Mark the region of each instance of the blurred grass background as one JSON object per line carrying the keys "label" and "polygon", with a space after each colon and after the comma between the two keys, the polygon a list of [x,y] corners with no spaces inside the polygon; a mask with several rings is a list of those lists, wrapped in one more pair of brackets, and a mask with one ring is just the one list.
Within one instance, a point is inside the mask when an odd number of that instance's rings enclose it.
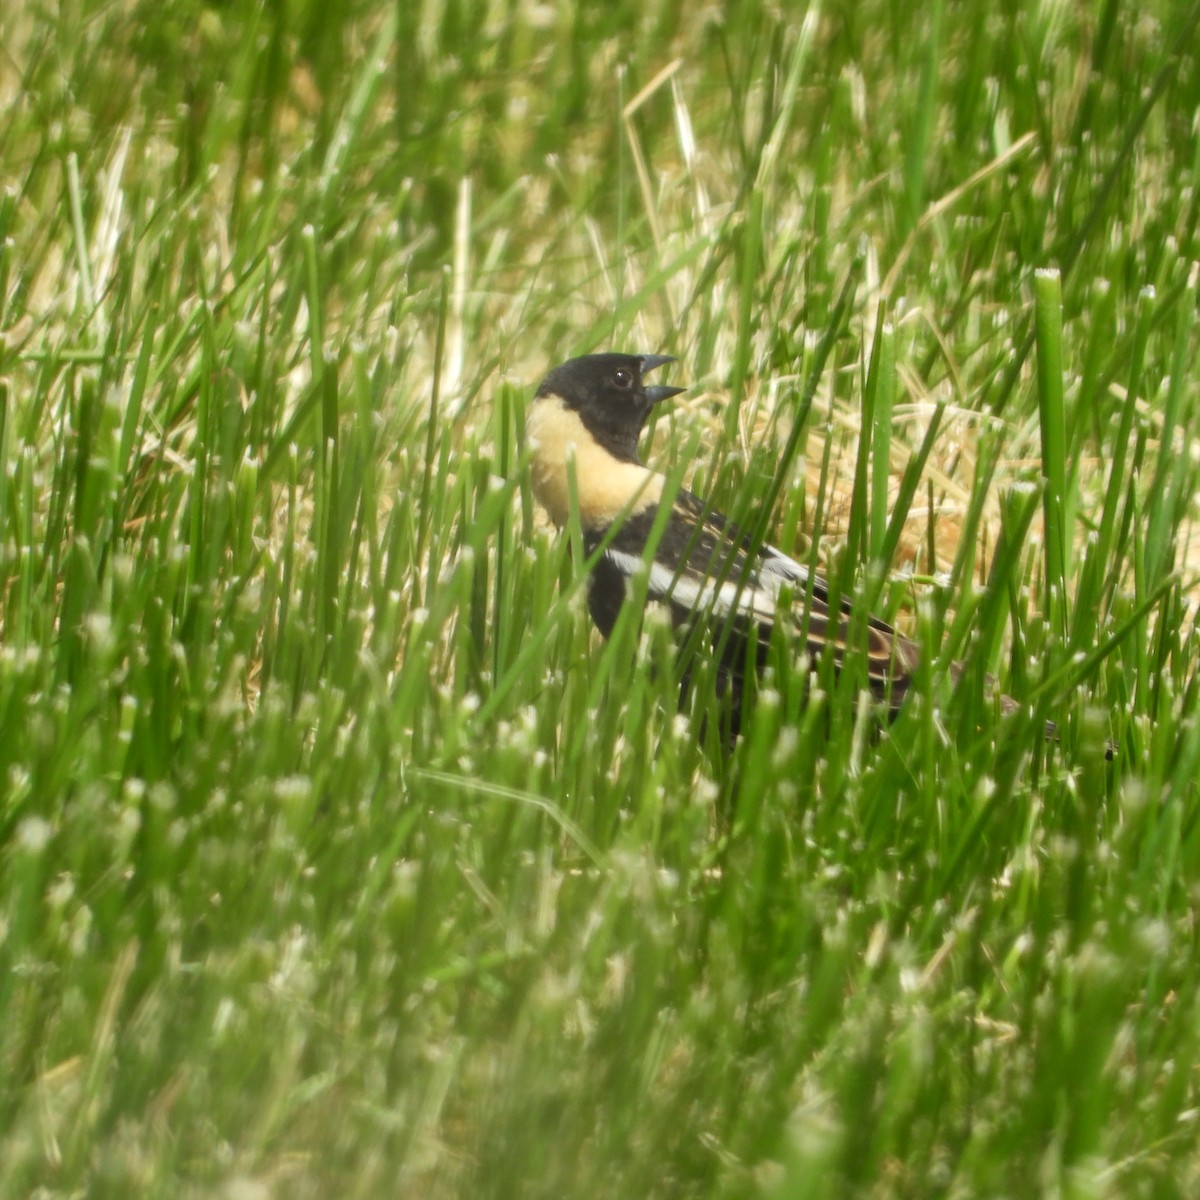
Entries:
{"label": "blurred grass background", "polygon": [[[15,2],[0,8],[0,1124],[0,1192],[15,1196],[1195,1196],[1200,860],[1196,578],[1199,6],[1166,3],[861,4],[401,2]],[[810,698],[786,671],[770,678],[744,742],[729,762],[703,745],[701,713],[676,714],[661,621],[601,645],[589,628],[576,563],[531,502],[518,445],[524,405],[546,367],[599,347],[676,354],[669,381],[690,386],[647,445],[654,461],[731,512],[767,511],[769,537],[830,571],[968,674],[956,694],[932,671],[889,733],[876,737],[849,675]],[[986,670],[1028,706],[1001,722],[982,697]],[[1046,716],[1060,718],[1062,744],[1042,745]]]}

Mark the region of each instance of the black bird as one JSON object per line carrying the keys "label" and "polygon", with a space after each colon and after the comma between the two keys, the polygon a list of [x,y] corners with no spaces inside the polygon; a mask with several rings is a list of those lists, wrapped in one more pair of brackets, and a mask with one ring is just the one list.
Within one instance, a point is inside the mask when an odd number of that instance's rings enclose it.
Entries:
{"label": "black bird", "polygon": [[[845,599],[833,611],[826,581],[783,552],[767,544],[758,544],[733,522],[686,490],[678,490],[650,562],[645,555],[664,494],[665,477],[641,463],[637,439],[654,405],[686,389],[644,384],[645,374],[675,359],[666,356],[607,353],[575,358],[553,369],[542,382],[526,415],[526,441],[530,450],[533,491],[560,529],[569,521],[572,473],[586,551],[590,558],[603,545],[589,578],[589,610],[602,635],[609,637],[633,575],[646,571],[646,596],[666,604],[676,625],[692,626],[698,618],[710,622],[722,647],[718,685],[729,694],[729,733],[739,732],[746,664],[764,663],[784,588],[795,597],[796,628],[803,629],[812,666],[829,645],[839,668],[850,636],[851,607]],[[865,662],[870,690],[895,713],[906,695],[921,658],[918,646],[880,619],[865,619]],[[1008,696],[999,701],[1007,711],[1018,707]],[[750,639],[757,643],[749,660]]]}

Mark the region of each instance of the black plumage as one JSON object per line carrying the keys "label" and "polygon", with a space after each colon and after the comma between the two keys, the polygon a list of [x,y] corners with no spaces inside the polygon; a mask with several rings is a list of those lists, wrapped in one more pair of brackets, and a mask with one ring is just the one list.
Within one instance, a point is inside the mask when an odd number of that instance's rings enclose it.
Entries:
{"label": "black plumage", "polygon": [[[684,489],[670,498],[670,512],[660,521],[660,505],[665,502],[665,477],[643,465],[638,454],[637,439],[654,405],[684,389],[645,385],[645,374],[673,359],[649,355],[597,354],[570,360],[548,373],[528,410],[526,426],[535,494],[561,528],[568,521],[572,503],[577,503],[588,559],[595,559],[589,580],[589,608],[596,625],[607,638],[636,577],[645,572],[645,597],[667,605],[675,625],[692,627],[703,620],[721,654],[717,681],[729,700],[731,733],[739,732],[747,667],[758,669],[766,661],[773,631],[781,620],[789,622],[788,634],[813,667],[829,652],[840,670],[852,635],[852,606],[844,599],[832,606],[828,583],[803,564],[769,544],[758,544],[730,519]],[[868,684],[875,696],[896,713],[922,660],[918,646],[880,619],[862,619],[860,639]],[[662,530],[651,557],[646,554],[656,523]],[[1001,696],[1001,707],[1011,711],[1017,702]],[[962,669],[955,663],[950,672],[958,679]]]}

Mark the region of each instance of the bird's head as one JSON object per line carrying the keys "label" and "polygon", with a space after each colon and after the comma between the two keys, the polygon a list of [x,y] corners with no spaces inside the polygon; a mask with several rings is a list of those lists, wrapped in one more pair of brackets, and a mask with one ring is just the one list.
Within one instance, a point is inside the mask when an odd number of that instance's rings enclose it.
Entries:
{"label": "bird's head", "polygon": [[638,462],[637,439],[651,411],[656,404],[686,389],[663,385],[647,386],[643,378],[654,369],[676,360],[668,356],[604,353],[571,359],[550,371],[536,393],[535,403],[542,400],[559,401],[564,409],[574,414],[599,445],[620,461]]}

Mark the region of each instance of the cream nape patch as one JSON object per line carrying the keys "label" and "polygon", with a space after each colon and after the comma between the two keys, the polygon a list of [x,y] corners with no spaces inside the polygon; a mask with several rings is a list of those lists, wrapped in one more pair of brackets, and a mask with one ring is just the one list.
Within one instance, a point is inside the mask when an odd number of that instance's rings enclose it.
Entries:
{"label": "cream nape patch", "polygon": [[532,451],[531,470],[534,494],[560,529],[569,519],[570,461],[575,464],[573,469],[582,525],[590,530],[604,528],[619,516],[639,513],[661,501],[665,477],[640,464],[620,461],[597,443],[578,415],[557,396],[537,397],[528,410],[526,422],[526,443]]}

